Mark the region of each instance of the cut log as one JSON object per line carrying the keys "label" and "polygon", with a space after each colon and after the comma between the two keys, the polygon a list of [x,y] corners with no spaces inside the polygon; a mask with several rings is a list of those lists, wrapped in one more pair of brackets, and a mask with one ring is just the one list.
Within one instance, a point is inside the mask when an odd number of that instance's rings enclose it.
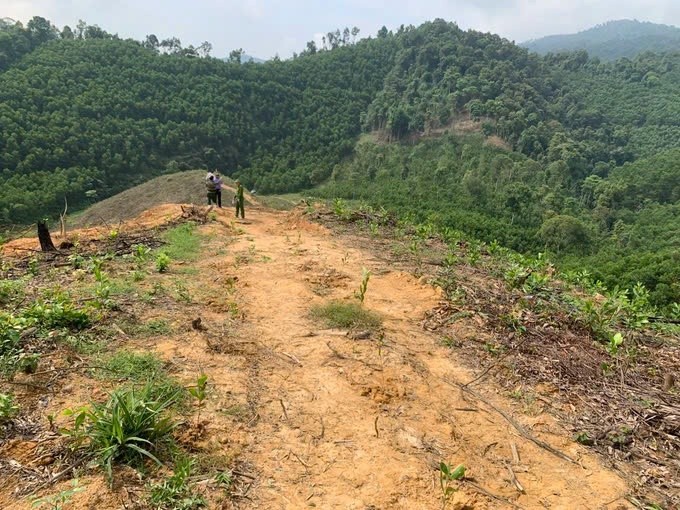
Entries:
{"label": "cut log", "polygon": [[38,237],[42,252],[57,251],[54,245],[47,225],[45,221],[40,221],[37,223]]}

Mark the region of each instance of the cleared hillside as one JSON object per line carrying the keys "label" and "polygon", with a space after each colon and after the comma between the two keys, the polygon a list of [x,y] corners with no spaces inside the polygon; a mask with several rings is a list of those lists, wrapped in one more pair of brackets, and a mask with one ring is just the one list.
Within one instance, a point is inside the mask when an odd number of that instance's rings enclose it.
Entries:
{"label": "cleared hillside", "polygon": [[[133,219],[146,210],[164,204],[205,204],[207,200],[204,182],[206,172],[201,170],[175,173],[158,177],[95,204],[73,218],[69,223],[73,227],[79,228],[89,226],[106,224],[113,225],[119,222]],[[227,181],[227,187],[223,189],[222,202],[224,208],[230,208],[234,194],[233,190]]]}

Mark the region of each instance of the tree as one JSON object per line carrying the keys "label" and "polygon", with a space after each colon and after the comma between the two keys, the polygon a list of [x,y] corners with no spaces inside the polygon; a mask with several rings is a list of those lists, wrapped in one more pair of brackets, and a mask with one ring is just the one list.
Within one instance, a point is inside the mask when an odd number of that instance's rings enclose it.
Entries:
{"label": "tree", "polygon": [[37,46],[58,38],[59,34],[56,28],[46,19],[35,15],[27,24],[27,28],[34,46]]}
{"label": "tree", "polygon": [[229,55],[229,59],[228,59],[230,63],[241,64],[242,62],[242,57],[244,53],[243,49],[239,47],[239,49],[232,50]]}
{"label": "tree", "polygon": [[150,49],[157,52],[159,48],[160,44],[159,40],[155,34],[151,34],[147,35],[143,44],[145,48]]}
{"label": "tree", "polygon": [[359,33],[360,33],[360,29],[356,26],[352,28],[351,33],[352,37],[352,41],[353,43],[356,42],[356,39]]}
{"label": "tree", "polygon": [[72,40],[76,37],[72,29],[67,25],[65,25],[62,30],[60,35],[62,39],[67,40]]}
{"label": "tree", "polygon": [[204,41],[197,49],[198,55],[204,58],[205,58],[209,57],[213,47],[211,43],[207,41]]}
{"label": "tree", "polygon": [[552,249],[558,252],[564,251],[585,253],[589,249],[590,239],[587,230],[581,221],[569,215],[557,215],[545,221],[541,227],[538,234],[548,248]]}
{"label": "tree", "polygon": [[305,50],[307,54],[316,54],[318,50],[315,41],[311,40],[312,41],[307,42],[306,49],[307,50]]}

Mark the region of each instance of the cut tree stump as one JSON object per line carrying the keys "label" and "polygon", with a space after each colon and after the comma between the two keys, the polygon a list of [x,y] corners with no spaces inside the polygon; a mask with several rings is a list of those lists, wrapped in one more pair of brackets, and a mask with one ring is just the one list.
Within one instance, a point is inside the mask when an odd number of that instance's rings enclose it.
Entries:
{"label": "cut tree stump", "polygon": [[37,223],[38,237],[42,252],[57,251],[54,245],[47,225],[45,221],[40,221]]}

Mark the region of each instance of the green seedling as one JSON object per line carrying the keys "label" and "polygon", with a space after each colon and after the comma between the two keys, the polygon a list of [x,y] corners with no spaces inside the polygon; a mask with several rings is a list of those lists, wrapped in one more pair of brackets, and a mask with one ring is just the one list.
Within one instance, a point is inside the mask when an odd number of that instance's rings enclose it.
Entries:
{"label": "green seedling", "polygon": [[362,270],[362,280],[358,291],[355,292],[355,296],[363,305],[369,281],[371,276],[371,272],[364,267]]}
{"label": "green seedling", "polygon": [[464,478],[466,469],[462,463],[453,469],[452,471],[450,465],[442,461],[440,464],[440,485],[442,493],[442,509],[446,508],[452,496],[458,489],[452,483]]}
{"label": "green seedling", "polygon": [[206,393],[208,377],[205,373],[201,373],[197,379],[196,385],[188,389],[189,393],[196,399],[198,411],[197,416],[197,427],[200,422],[200,412],[204,402],[207,395]]}

